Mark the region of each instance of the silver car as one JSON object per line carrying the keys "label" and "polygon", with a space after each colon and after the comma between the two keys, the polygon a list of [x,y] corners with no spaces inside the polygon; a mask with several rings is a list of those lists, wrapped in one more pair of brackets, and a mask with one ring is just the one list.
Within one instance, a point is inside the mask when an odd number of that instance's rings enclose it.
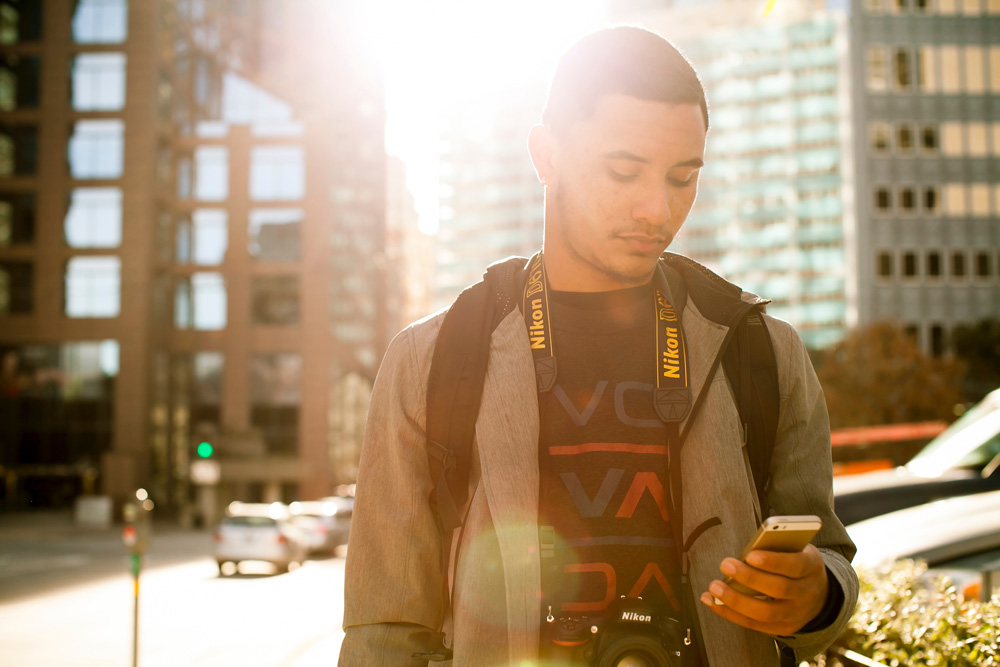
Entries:
{"label": "silver car", "polygon": [[290,522],[291,516],[286,506],[280,503],[265,504],[249,503],[232,503],[227,511],[227,516],[222,520],[215,533],[215,557],[221,575],[237,571],[240,563],[246,561],[257,561],[271,563],[278,572],[287,572],[291,567],[303,564],[307,555],[307,545],[302,531]]}

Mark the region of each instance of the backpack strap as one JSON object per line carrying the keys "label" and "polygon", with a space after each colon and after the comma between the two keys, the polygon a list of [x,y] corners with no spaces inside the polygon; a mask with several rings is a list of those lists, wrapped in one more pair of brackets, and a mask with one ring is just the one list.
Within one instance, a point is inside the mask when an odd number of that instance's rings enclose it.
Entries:
{"label": "backpack strap", "polygon": [[770,484],[770,466],[776,439],[780,399],[778,384],[777,363],[772,341],[760,311],[753,309],[737,326],[735,337],[726,351],[723,360],[723,367],[737,400],[737,407],[744,430],[750,466],[761,511],[760,521],[769,515],[767,496]]}
{"label": "backpack strap", "polygon": [[528,260],[521,257],[513,257],[488,267],[483,280],[465,289],[449,309],[440,328],[433,353],[427,387],[426,445],[434,493],[431,500],[443,536],[462,525],[469,500],[468,489],[475,425],[479,411],[488,361],[491,336],[497,325],[516,305],[508,294],[511,285],[522,286],[524,270]]}

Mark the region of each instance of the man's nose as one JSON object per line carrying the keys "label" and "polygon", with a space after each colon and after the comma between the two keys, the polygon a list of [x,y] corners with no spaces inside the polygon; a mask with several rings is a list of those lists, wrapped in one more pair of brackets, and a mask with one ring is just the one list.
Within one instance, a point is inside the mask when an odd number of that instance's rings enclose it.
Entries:
{"label": "man's nose", "polygon": [[669,191],[665,185],[657,186],[651,186],[644,189],[640,197],[634,204],[632,212],[633,219],[652,227],[661,227],[667,224],[671,217],[671,211]]}

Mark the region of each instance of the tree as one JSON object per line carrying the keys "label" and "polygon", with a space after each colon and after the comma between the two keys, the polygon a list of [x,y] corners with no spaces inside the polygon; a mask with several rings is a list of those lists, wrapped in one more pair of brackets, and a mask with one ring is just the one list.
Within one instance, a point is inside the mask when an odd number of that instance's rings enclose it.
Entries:
{"label": "tree", "polygon": [[818,369],[818,375],[825,392],[833,428],[838,428],[939,420],[950,422],[955,417],[954,407],[964,401],[960,388],[965,365],[955,358],[935,358],[925,355],[915,342],[897,324],[879,322],[852,332],[842,341],[827,350]]}
{"label": "tree", "polygon": [[952,342],[955,354],[966,363],[967,371],[962,384],[962,389],[968,402],[977,402],[994,389],[1000,387],[1000,319],[985,319],[974,325],[960,325],[954,330]]}

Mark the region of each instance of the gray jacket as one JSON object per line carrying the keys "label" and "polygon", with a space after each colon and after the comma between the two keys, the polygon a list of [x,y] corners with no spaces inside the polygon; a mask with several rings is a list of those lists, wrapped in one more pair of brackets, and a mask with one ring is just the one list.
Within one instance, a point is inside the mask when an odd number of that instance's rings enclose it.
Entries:
{"label": "gray jacket", "polygon": [[[452,611],[446,614],[443,602],[442,541],[428,500],[433,492],[425,448],[426,386],[434,344],[444,316],[442,312],[405,328],[390,344],[375,382],[364,439],[346,570],[345,638],[340,657],[342,667],[414,665],[409,655],[422,647],[427,632],[444,628],[457,666],[536,665],[538,649],[540,569],[537,523],[539,418],[533,362],[521,312],[515,307],[493,332],[470,476],[470,505],[464,529],[453,539]],[[720,365],[712,378],[705,377],[729,329],[723,322],[734,307],[718,288],[732,286],[690,261],[671,254],[668,260],[680,270],[689,288],[682,313],[693,396],[708,392],[681,454],[685,540],[691,529],[716,516],[723,521],[696,540],[690,551],[692,584],[695,598],[719,575],[718,566],[724,557],[737,556],[756,529],[756,495],[732,391]],[[855,548],[833,510],[829,423],[823,394],[802,342],[788,323],[765,316],[778,361],[780,398],[778,433],[772,460],[769,499],[772,514],[817,514],[824,524],[814,541],[845,600],[835,623],[820,631],[781,638],[804,661],[827,647],[845,627],[857,601],[858,579],[850,564]],[[728,622],[695,603],[709,659],[714,666],[778,664],[774,638]],[[744,292],[743,301],[757,298]]]}

